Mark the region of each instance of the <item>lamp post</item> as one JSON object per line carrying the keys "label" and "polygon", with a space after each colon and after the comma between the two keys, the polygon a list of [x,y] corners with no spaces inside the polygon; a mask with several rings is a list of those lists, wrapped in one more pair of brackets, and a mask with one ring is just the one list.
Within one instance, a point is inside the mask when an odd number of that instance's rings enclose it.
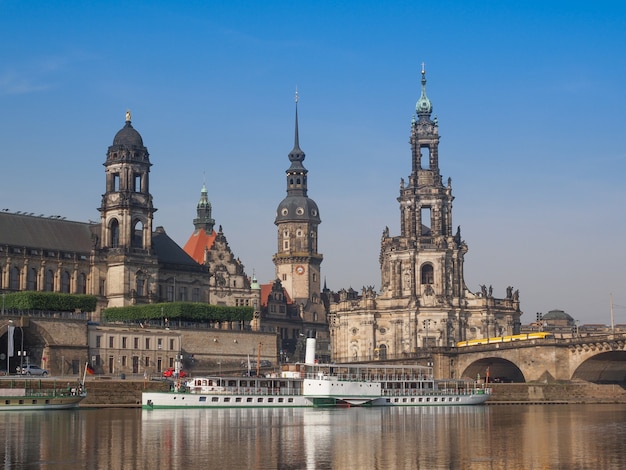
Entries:
{"label": "lamp post", "polygon": [[[9,320],[8,322],[7,329],[7,375],[10,375],[10,352],[11,340],[10,336],[11,332],[11,327],[13,324],[13,320]],[[3,295],[3,300],[4,298],[4,293]]]}
{"label": "lamp post", "polygon": [[25,355],[24,346],[24,340],[23,327],[21,322],[20,322],[21,342],[21,347],[18,355],[20,356],[20,372],[22,371],[23,367],[23,359]]}

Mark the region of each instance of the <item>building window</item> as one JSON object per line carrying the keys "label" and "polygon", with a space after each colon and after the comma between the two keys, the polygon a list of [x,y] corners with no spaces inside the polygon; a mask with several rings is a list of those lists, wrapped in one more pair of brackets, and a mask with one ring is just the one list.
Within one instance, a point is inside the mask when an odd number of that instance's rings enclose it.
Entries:
{"label": "building window", "polygon": [[68,271],[63,271],[61,274],[61,292],[64,293],[70,293],[70,275]]}
{"label": "building window", "polygon": [[127,348],[127,337],[122,337],[122,348],[125,349]]}
{"label": "building window", "polygon": [[127,356],[122,356],[121,359],[121,365],[124,367],[128,366],[127,365]]}
{"label": "building window", "polygon": [[157,340],[157,349],[162,349],[162,340],[163,339],[159,338]]}
{"label": "building window", "polygon": [[139,349],[139,338],[135,337],[134,340],[134,348],[135,350]]}
{"label": "building window", "polygon": [[174,350],[174,339],[170,339],[169,348],[170,350]]}
{"label": "building window", "polygon": [[168,285],[167,288],[167,301],[170,302],[174,302],[174,286],[172,285]]}
{"label": "building window", "polygon": [[421,283],[424,284],[434,284],[434,270],[432,265],[430,264],[426,264],[422,266],[421,273]]}
{"label": "building window", "polygon": [[20,273],[18,268],[13,266],[10,270],[9,275],[10,279],[9,280],[9,285],[10,289],[15,290],[19,290],[20,288]]}
{"label": "building window", "polygon": [[145,349],[148,350],[150,349],[150,338],[145,338]]}
{"label": "building window", "polygon": [[150,366],[150,359],[149,357],[145,357],[144,365],[146,368]]}
{"label": "building window", "polygon": [[179,290],[179,301],[184,302],[188,301],[187,300],[187,287],[180,287]]}
{"label": "building window", "polygon": [[77,284],[77,293],[80,294],[86,294],[86,287],[87,283],[86,280],[86,276],[83,272],[78,275]]}
{"label": "building window", "polygon": [[110,225],[110,235],[111,239],[110,242],[110,247],[115,248],[119,247],[120,239],[120,233],[119,224],[117,220],[113,219]]}
{"label": "building window", "polygon": [[287,274],[283,273],[282,278],[283,281],[286,281],[287,279]]}
{"label": "building window", "polygon": [[111,336],[109,338],[109,348],[113,348],[114,346],[114,338],[115,337]]}
{"label": "building window", "polygon": [[101,335],[97,335],[96,338],[96,348],[100,348],[101,346],[101,337],[102,339]]}
{"label": "building window", "polygon": [[284,252],[285,250],[286,252],[289,248],[289,240],[284,240],[283,245]]}
{"label": "building window", "polygon": [[136,283],[136,290],[137,296],[142,297],[145,295],[144,292],[145,280],[141,278],[137,278]]}
{"label": "building window", "polygon": [[35,268],[31,268],[28,270],[27,277],[27,290],[36,291],[37,289],[37,272]]}
{"label": "building window", "polygon": [[200,289],[198,288],[192,288],[192,302],[199,302],[200,300]]}

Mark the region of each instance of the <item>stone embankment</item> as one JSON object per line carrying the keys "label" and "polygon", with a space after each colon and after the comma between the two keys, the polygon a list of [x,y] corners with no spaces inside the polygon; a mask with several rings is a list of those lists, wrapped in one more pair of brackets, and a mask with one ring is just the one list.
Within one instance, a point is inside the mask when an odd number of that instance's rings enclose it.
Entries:
{"label": "stone embankment", "polygon": [[[619,385],[613,384],[596,384],[585,382],[571,382],[567,383],[541,384],[522,383],[492,384],[493,396],[487,403],[491,405],[506,404],[550,404],[581,403],[621,403],[626,404],[626,389]],[[169,383],[162,381],[124,380],[115,379],[111,380],[96,379],[87,382],[88,396],[80,406],[86,407],[103,406],[140,406],[141,400],[141,394],[142,390],[161,391],[169,390]]]}
{"label": "stone embankment", "polygon": [[591,404],[612,403],[626,404],[626,390],[623,386],[616,384],[597,384],[580,381],[548,384],[538,383],[521,383],[489,384],[493,390],[492,397],[487,403],[491,405],[504,404],[548,404],[587,403]]}

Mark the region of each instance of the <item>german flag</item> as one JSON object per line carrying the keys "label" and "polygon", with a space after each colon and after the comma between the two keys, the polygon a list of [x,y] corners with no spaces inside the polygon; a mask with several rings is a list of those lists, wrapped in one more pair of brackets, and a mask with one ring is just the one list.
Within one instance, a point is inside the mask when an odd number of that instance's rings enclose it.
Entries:
{"label": "german flag", "polygon": [[87,374],[92,375],[96,374],[95,373],[95,371],[89,364],[86,366],[86,370]]}

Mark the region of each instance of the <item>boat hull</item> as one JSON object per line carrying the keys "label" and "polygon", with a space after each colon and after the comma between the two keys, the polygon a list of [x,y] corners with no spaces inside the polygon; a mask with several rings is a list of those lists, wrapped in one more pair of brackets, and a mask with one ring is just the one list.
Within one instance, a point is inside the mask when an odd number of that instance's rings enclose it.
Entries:
{"label": "boat hull", "polygon": [[454,394],[415,395],[399,395],[395,396],[358,399],[345,399],[329,397],[281,396],[253,395],[209,394],[201,394],[166,392],[143,392],[142,397],[142,408],[148,410],[174,408],[273,408],[306,407],[364,406],[373,407],[396,406],[457,406],[480,405],[486,402],[490,397],[490,393]]}
{"label": "boat hull", "polygon": [[84,397],[79,396],[67,397],[52,397],[30,396],[23,396],[19,397],[11,396],[6,397],[0,397],[0,411],[21,411],[30,410],[34,411],[43,410],[60,410],[77,408]]}

